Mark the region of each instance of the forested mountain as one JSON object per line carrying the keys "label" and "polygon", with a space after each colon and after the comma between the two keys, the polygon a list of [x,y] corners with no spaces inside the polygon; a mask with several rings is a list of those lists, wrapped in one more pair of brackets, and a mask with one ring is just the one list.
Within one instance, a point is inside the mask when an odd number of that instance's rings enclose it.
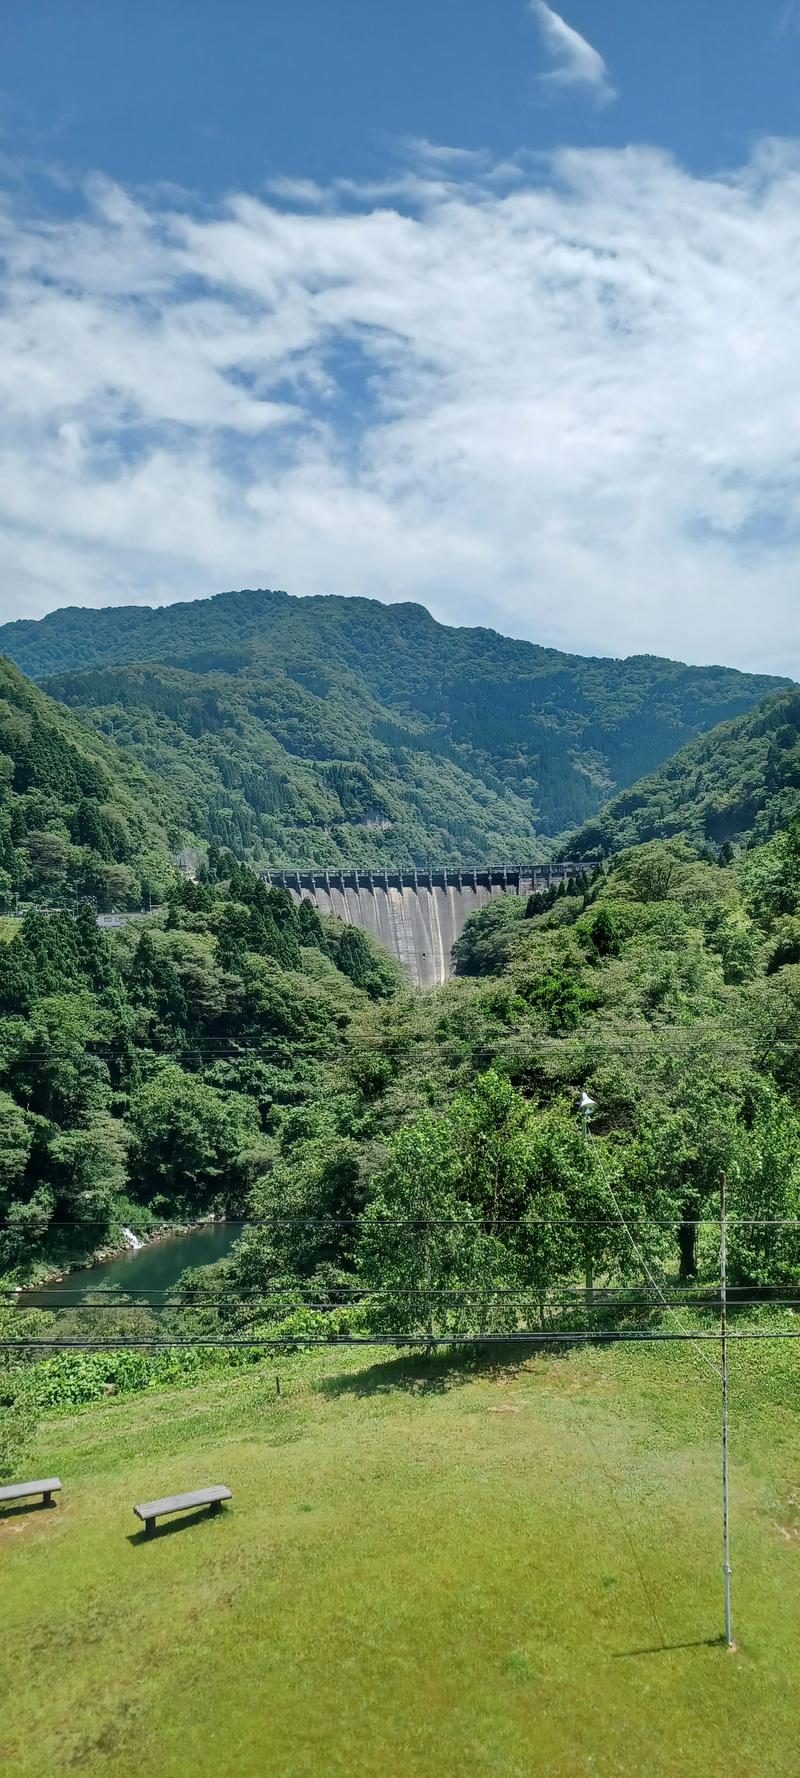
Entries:
{"label": "forested mountain", "polygon": [[602,857],[643,842],[680,835],[692,841],[717,845],[761,842],[782,831],[800,811],[800,690],[773,694],[741,718],[720,725],[683,748],[660,769],[617,796],[564,842],[564,855],[571,858]]}
{"label": "forested mountain", "polygon": [[309,901],[295,909],[287,890],[272,888],[230,861],[223,885],[173,880],[165,907],[109,937],[99,929],[92,909],[84,904],[77,913],[29,911],[0,948],[0,1272],[74,1260],[117,1238],[124,1223],[144,1231],[162,1219],[246,1206],[251,1180],[273,1158],[266,1139],[281,1117],[303,1102],[341,1055],[347,1030],[358,1011],[396,991],[396,973],[359,930],[321,919]]}
{"label": "forested mountain", "polygon": [[277,865],[396,862],[545,856],[522,785],[514,786],[486,767],[473,773],[471,753],[410,718],[405,728],[352,676],[328,673],[314,691],[272,666],[253,665],[236,675],[211,672],[200,675],[171,666],[129,666],[58,675],[44,682],[53,696],[71,705],[97,731],[113,735],[116,744],[179,790],[189,826],[207,839],[255,862]]}
{"label": "forested mountain", "polygon": [[138,906],[149,893],[162,894],[174,874],[173,855],[185,832],[185,816],[175,795],[164,785],[32,685],[9,661],[0,658],[0,913],[9,909],[17,899],[54,903],[88,896],[98,908]]}
{"label": "forested mountain", "polygon": [[20,667],[180,792],[189,825],[216,843],[272,864],[475,862],[542,857],[556,835],[589,818],[613,789],[630,784],[720,720],[738,716],[781,681],[719,667],[691,667],[649,656],[618,660],[582,659],[484,630],[442,627],[420,606],[333,597],[293,598],[282,592],[244,591],[164,608],[69,609],[0,628],[0,644]]}

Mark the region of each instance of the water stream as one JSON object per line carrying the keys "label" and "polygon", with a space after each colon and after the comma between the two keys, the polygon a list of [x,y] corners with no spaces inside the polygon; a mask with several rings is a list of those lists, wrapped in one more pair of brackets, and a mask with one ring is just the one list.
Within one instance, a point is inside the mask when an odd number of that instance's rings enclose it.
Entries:
{"label": "water stream", "polygon": [[47,1307],[59,1303],[78,1304],[97,1288],[115,1286],[123,1293],[141,1291],[156,1299],[166,1294],[173,1288],[183,1271],[189,1267],[210,1265],[227,1256],[242,1231],[242,1224],[216,1221],[185,1233],[167,1236],[157,1241],[139,1245],[110,1261],[71,1272],[63,1281],[43,1285],[25,1292],[23,1300],[27,1307]]}

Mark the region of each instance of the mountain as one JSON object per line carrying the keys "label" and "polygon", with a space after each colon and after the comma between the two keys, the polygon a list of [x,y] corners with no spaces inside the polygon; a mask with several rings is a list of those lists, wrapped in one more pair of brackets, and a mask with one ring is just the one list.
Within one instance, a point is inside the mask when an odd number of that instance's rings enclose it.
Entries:
{"label": "mountain", "polygon": [[784,681],[720,667],[692,667],[645,655],[623,660],[586,659],[507,638],[487,629],[446,628],[420,606],[335,597],[292,598],[284,592],[242,591],[162,608],[67,609],[0,628],[0,646],[27,673],[178,791],[190,826],[209,839],[272,864],[481,862],[544,857],[556,836],[591,817],[608,795],[658,767],[683,744],[725,718],[735,718]]}
{"label": "mountain", "polygon": [[26,680],[11,662],[0,658],[0,910],[12,907],[16,898],[56,903],[89,895],[99,908],[140,904],[143,894],[162,891],[173,875],[172,856],[185,833],[185,821],[177,796],[145,770]]}
{"label": "mountain", "polygon": [[564,855],[574,858],[606,855],[649,840],[682,835],[695,842],[725,843],[766,841],[800,813],[800,690],[773,694],[743,716],[721,724],[680,750],[667,764],[607,803],[598,814],[564,841]]}

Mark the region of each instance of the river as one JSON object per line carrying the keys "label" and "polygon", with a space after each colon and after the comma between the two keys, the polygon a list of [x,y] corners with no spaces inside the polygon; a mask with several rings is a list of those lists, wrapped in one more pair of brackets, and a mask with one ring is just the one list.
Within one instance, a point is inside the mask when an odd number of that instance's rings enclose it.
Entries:
{"label": "river", "polygon": [[63,1280],[25,1291],[20,1299],[28,1307],[46,1307],[61,1303],[78,1304],[98,1288],[115,1286],[123,1293],[142,1292],[154,1298],[167,1294],[187,1267],[206,1266],[225,1258],[242,1232],[242,1223],[212,1222],[185,1233],[171,1235],[128,1251],[113,1260],[69,1273]]}

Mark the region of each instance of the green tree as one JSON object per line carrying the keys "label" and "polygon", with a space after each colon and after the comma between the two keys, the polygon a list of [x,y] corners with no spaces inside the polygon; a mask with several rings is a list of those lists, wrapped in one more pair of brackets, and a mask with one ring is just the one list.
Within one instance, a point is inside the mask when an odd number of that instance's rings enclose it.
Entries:
{"label": "green tree", "polygon": [[31,831],[27,834],[25,845],[28,857],[33,889],[50,895],[63,887],[67,873],[68,843],[60,833],[47,831]]}
{"label": "green tree", "polygon": [[526,911],[520,899],[512,896],[499,896],[485,907],[469,917],[462,933],[453,946],[453,958],[457,975],[482,976],[500,974],[508,964],[513,952],[515,935]]}
{"label": "green tree", "polygon": [[786,1099],[766,1094],[752,1125],[739,1131],[731,1174],[729,1198],[730,1223],[729,1246],[730,1275],[733,1282],[758,1286],[800,1284],[800,1161],[800,1122],[797,1111]]}
{"label": "green tree", "polygon": [[170,1064],[134,1094],[131,1106],[132,1150],[132,1178],[137,1195],[161,1214],[189,1215],[207,1210],[215,1203],[232,1207],[240,1203],[247,1184],[246,1156],[260,1145],[260,1123],[254,1102],[242,1094],[224,1094]]}
{"label": "green tree", "polygon": [[[24,1227],[24,1213],[17,1220],[16,1211],[24,1212],[25,1200],[30,1196],[30,1186],[25,1182],[33,1144],[34,1130],[32,1121],[7,1092],[0,1091],[0,1272],[17,1264],[33,1243],[37,1245],[46,1228],[46,1221],[34,1230]],[[36,1238],[32,1244],[30,1236],[33,1232]]]}
{"label": "green tree", "polygon": [[128,979],[128,991],[133,1003],[147,1015],[148,1032],[150,1040],[159,1047],[166,1046],[171,1036],[179,1038],[187,1023],[187,1004],[186,995],[175,966],[162,949],[158,947],[151,932],[145,929],[140,935],[133,958]]}
{"label": "green tree", "polygon": [[388,960],[372,947],[364,932],[353,926],[345,926],[338,936],[329,940],[329,949],[339,970],[372,999],[390,998],[397,989],[397,973]]}
{"label": "green tree", "polygon": [[711,1072],[704,1074],[701,1065],[692,1073],[688,1067],[669,1083],[664,1097],[655,1099],[626,1158],[625,1183],[634,1200],[654,1204],[658,1215],[675,1218],[681,1280],[689,1282],[698,1274],[698,1226],[703,1218],[716,1213],[720,1172],[729,1168],[736,1153],[741,1081]]}
{"label": "green tree", "polygon": [[[557,1306],[552,1300],[569,1281],[583,1279],[589,1268],[629,1268],[629,1247],[600,1169],[588,1161],[574,1113],[562,1104],[540,1111],[530,1106],[510,1083],[491,1070],[477,1080],[472,1091],[458,1095],[443,1117],[428,1115],[393,1138],[388,1164],[378,1176],[363,1220],[358,1259],[361,1273],[372,1292],[369,1311],[371,1324],[412,1337],[443,1338],[467,1332],[477,1336],[529,1326],[532,1316],[544,1323]],[[618,1193],[629,1211],[623,1185],[617,1180]]]}

